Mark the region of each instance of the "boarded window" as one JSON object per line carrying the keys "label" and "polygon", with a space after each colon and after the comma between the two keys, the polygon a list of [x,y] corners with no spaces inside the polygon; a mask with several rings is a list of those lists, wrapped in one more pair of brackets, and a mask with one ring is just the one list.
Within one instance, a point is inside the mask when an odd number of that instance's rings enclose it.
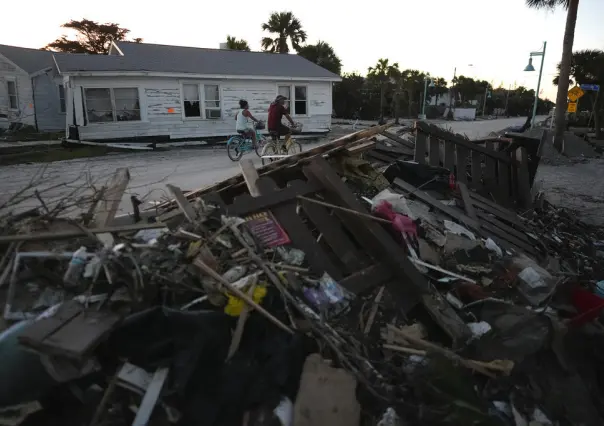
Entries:
{"label": "boarded window", "polygon": [[111,97],[111,92],[109,88],[85,88],[86,110],[89,122],[94,123],[113,122],[114,120],[113,109]]}
{"label": "boarded window", "polygon": [[65,114],[66,110],[65,91],[63,85],[59,85],[58,88],[59,96],[60,108],[60,112]]}
{"label": "boarded window", "polygon": [[308,111],[308,107],[307,88],[306,86],[295,86],[295,96],[294,115],[307,115]]}
{"label": "boarded window", "polygon": [[284,96],[287,100],[286,100],[284,105],[289,111],[290,106],[291,92],[291,88],[288,84],[288,86],[278,86],[278,95]]}
{"label": "boarded window", "polygon": [[197,84],[183,84],[184,105],[185,117],[201,117],[200,101],[199,96],[199,88]]}
{"label": "boarded window", "polygon": [[18,109],[18,98],[17,93],[16,82],[14,81],[8,80],[7,83],[8,103],[9,109],[16,110]]}
{"label": "boarded window", "polygon": [[137,88],[115,88],[113,90],[116,121],[138,121],[141,119],[139,98],[139,93]]}
{"label": "boarded window", "polygon": [[205,119],[221,119],[220,93],[220,89],[218,85],[204,85]]}

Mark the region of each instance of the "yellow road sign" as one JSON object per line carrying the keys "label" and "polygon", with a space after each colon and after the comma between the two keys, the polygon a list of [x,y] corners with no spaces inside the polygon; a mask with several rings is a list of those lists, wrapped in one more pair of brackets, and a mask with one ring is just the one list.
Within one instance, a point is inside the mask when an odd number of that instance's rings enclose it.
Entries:
{"label": "yellow road sign", "polygon": [[577,103],[575,102],[570,102],[569,104],[568,102],[567,112],[572,113],[576,113],[577,109]]}
{"label": "yellow road sign", "polygon": [[568,98],[569,98],[571,102],[575,102],[584,95],[584,91],[578,86],[574,87],[568,91]]}

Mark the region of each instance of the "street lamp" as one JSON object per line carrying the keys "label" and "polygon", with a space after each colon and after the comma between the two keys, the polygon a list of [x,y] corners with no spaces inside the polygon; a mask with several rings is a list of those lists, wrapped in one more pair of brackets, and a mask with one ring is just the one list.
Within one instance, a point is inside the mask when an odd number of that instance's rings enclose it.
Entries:
{"label": "street lamp", "polygon": [[535,98],[533,108],[531,123],[531,128],[533,128],[535,124],[535,120],[537,109],[538,104],[540,87],[541,81],[547,42],[544,40],[542,51],[531,52],[528,64],[523,71],[530,72],[536,71],[532,63],[532,58],[541,56],[541,62],[538,80],[537,89],[535,93]]}
{"label": "street lamp", "polygon": [[[430,87],[435,87],[434,83],[432,79],[428,77],[425,77],[424,80],[425,85],[424,89],[424,93],[422,107],[421,113],[419,117],[419,119],[425,120],[426,118],[425,112],[425,108],[427,96],[427,88]],[[430,82],[429,84],[427,83]]]}

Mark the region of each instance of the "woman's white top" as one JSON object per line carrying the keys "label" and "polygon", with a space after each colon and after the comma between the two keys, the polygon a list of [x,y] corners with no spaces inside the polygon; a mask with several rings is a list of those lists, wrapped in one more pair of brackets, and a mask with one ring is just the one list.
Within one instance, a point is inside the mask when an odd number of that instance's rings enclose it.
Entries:
{"label": "woman's white top", "polygon": [[241,108],[237,114],[236,121],[236,130],[239,131],[243,131],[248,130],[250,129],[248,117],[244,116],[243,112],[245,111]]}

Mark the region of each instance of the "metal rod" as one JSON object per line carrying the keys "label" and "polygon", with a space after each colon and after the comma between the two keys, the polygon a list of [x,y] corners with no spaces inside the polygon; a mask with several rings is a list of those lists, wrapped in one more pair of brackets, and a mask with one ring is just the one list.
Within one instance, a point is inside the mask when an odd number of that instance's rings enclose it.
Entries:
{"label": "metal rod", "polygon": [[298,199],[310,202],[341,211],[356,215],[357,216],[379,222],[390,224],[392,223],[391,221],[354,210],[335,205],[329,203],[314,199],[301,196],[297,196]]}

